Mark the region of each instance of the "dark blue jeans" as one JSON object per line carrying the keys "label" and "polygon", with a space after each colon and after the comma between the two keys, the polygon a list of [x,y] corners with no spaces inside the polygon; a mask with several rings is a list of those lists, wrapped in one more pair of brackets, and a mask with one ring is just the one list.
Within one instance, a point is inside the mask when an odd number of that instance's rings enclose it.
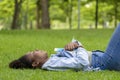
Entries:
{"label": "dark blue jeans", "polygon": [[120,23],[117,28],[115,30],[111,38],[107,48],[105,51],[106,52],[97,51],[93,51],[92,58],[92,65],[94,68],[99,67],[103,70],[106,69],[111,70],[115,70],[120,71]]}
{"label": "dark blue jeans", "polygon": [[107,48],[104,55],[102,57],[104,64],[106,68],[106,69],[113,70],[120,70],[120,23],[117,28],[115,30],[111,38]]}

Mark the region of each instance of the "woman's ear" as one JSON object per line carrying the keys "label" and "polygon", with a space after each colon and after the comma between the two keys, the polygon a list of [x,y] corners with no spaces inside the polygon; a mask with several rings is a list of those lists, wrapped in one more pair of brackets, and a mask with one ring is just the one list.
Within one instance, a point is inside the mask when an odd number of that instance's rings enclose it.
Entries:
{"label": "woman's ear", "polygon": [[32,68],[33,66],[34,68],[39,66],[40,63],[38,61],[34,61],[32,64]]}

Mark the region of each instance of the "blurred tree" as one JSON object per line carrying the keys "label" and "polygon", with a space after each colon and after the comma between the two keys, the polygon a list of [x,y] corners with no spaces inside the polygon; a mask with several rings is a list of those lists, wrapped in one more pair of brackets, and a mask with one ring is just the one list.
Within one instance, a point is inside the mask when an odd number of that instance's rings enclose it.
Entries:
{"label": "blurred tree", "polygon": [[41,25],[42,29],[50,29],[50,24],[49,11],[49,0],[41,0]]}
{"label": "blurred tree", "polygon": [[90,3],[91,2],[95,2],[93,1],[97,2],[95,4],[95,27],[97,30],[98,24],[98,14],[99,16],[98,12],[99,6],[98,7],[99,2],[98,1],[100,0],[89,0],[86,2]]}
{"label": "blurred tree", "polygon": [[72,10],[73,7],[72,0],[69,0],[68,3],[69,3],[68,6],[69,6],[68,9],[69,9],[68,14],[69,24],[69,28],[72,29],[72,14],[73,8]]}
{"label": "blurred tree", "polygon": [[36,27],[36,17],[37,19],[36,14],[36,8],[37,8],[36,4],[36,0],[32,1],[34,0],[24,0],[24,3],[23,1],[21,9],[22,13],[21,11],[20,15],[23,15],[19,17],[22,18],[22,29],[36,29],[37,25]]}
{"label": "blurred tree", "polygon": [[[13,11],[14,7],[13,9],[14,3],[13,4],[14,1],[5,0],[1,0],[0,3],[0,29],[10,29],[12,18],[11,14],[12,16],[13,13]],[[8,5],[8,3],[9,3],[9,4]]]}
{"label": "blurred tree", "polygon": [[96,11],[95,16],[96,14],[95,19],[95,27],[97,30],[98,24],[98,8],[99,10],[98,3],[99,3],[98,0],[96,0]]}
{"label": "blurred tree", "polygon": [[36,3],[36,17],[37,29],[50,29],[50,24],[49,11],[49,0],[37,0]]}
{"label": "blurred tree", "polygon": [[[118,22],[117,21],[120,20],[119,18],[119,13],[120,13],[119,9],[118,9],[120,7],[120,0],[110,0],[109,2],[108,0],[100,0],[102,4],[106,3],[108,7],[108,9],[105,10],[105,12],[107,15],[111,15],[109,17],[111,16],[111,21],[114,21],[114,26],[117,26]],[[111,9],[109,9],[109,6],[114,6]],[[108,10],[110,10],[108,11]]]}
{"label": "blurred tree", "polygon": [[120,3],[120,1],[114,0],[114,5],[115,17],[115,28],[117,25],[118,13],[118,5],[119,7],[118,3]]}
{"label": "blurred tree", "polygon": [[[8,28],[19,29],[36,28],[36,24],[38,29],[40,28],[43,29],[45,24],[50,25],[51,22],[51,29],[69,29],[67,28],[73,29],[77,29],[78,23],[78,0],[43,0],[44,2],[43,4],[42,0],[12,0],[14,1],[6,0],[0,0],[0,7],[1,5],[0,12],[0,29],[10,29]],[[120,21],[120,9],[119,11],[120,5],[120,1],[118,0],[109,0],[111,1],[105,0],[98,0],[99,5],[98,14],[98,28],[100,28],[103,26],[105,27],[107,22],[108,24],[109,22],[109,26],[112,27],[117,25],[118,21]],[[96,0],[79,0],[81,1],[80,4],[81,5],[80,10],[80,24],[81,28],[95,28],[95,24],[94,26],[96,19],[95,21],[96,5]],[[42,6],[45,5],[46,3],[46,2],[48,2],[46,7]],[[15,26],[13,28],[13,24],[17,26]],[[15,6],[15,1],[17,2]],[[49,10],[48,11],[48,12],[45,11]],[[50,14],[49,12],[50,9]],[[47,15],[49,16],[44,16]],[[8,26],[11,25],[10,27]],[[47,24],[46,22],[47,20]],[[49,29],[48,27],[47,29]],[[44,9],[45,8],[47,9]],[[11,16],[12,15],[14,16]],[[58,27],[55,27],[56,26]]]}
{"label": "blurred tree", "polygon": [[78,0],[78,29],[80,29],[80,7],[81,3],[80,5],[80,0]]}
{"label": "blurred tree", "polygon": [[74,1],[72,0],[61,0],[60,8],[64,11],[64,13],[66,16],[66,23],[68,20],[69,25],[69,29],[72,29],[72,16],[73,8],[72,10]]}
{"label": "blurred tree", "polygon": [[40,0],[37,0],[36,5],[36,9],[37,7],[36,12],[36,21],[37,25],[36,25],[38,30],[39,29],[41,28],[40,22],[40,18],[41,14],[40,13],[41,7],[40,2],[41,4]]}
{"label": "blurred tree", "polygon": [[11,29],[20,29],[21,23],[20,24],[21,20],[20,22],[20,16],[21,6],[23,1],[21,0],[14,0],[15,5],[14,6],[14,12],[13,19],[11,27]]}
{"label": "blurred tree", "polygon": [[[22,12],[23,17],[22,15],[23,18],[22,22],[25,29],[29,28],[28,27],[27,24],[28,26],[28,19],[29,15],[28,17],[29,13],[28,15],[29,11],[28,13],[29,9],[29,0],[27,0],[23,2],[27,5],[25,6],[24,15]],[[21,11],[23,11],[22,8]]]}

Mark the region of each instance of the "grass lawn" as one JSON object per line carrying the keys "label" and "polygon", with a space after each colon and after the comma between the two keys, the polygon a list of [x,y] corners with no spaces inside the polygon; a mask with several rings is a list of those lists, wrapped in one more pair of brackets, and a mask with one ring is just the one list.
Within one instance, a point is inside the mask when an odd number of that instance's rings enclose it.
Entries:
{"label": "grass lawn", "polygon": [[71,70],[66,71],[62,72],[52,71],[46,71],[38,69],[34,70],[28,69],[22,70],[18,70],[10,69],[8,66],[9,62],[13,60],[18,58],[27,52],[30,51],[37,49],[47,50],[45,51],[47,51],[49,55],[56,52],[53,51],[55,47],[64,47],[64,45],[71,41],[71,40],[73,37],[82,42],[82,43],[87,50],[95,50],[97,49],[102,50],[104,51],[107,46],[108,43],[111,35],[113,31],[113,29],[102,29],[96,30],[92,29],[94,30],[37,30],[19,31],[0,31],[0,80],[120,80],[119,72],[115,71],[109,71],[91,72],[82,72],[84,71],[75,72]]}

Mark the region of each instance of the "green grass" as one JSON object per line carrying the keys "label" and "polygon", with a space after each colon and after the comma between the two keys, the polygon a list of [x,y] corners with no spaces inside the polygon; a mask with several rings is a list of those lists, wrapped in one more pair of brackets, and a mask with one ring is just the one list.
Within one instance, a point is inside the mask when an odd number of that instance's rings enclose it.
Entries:
{"label": "green grass", "polygon": [[91,72],[85,72],[81,71],[79,72],[75,72],[70,70],[62,72],[52,71],[46,71],[38,69],[34,70],[29,69],[23,70],[18,70],[10,69],[8,66],[9,62],[13,60],[18,58],[27,52],[30,51],[37,49],[47,50],[45,51],[47,51],[49,55],[56,52],[53,51],[55,47],[63,47],[69,42],[70,42],[73,36],[78,40],[82,42],[84,46],[87,50],[94,50],[98,49],[101,50],[105,50],[109,41],[111,35],[113,31],[113,29],[100,29],[98,30],[41,30],[15,31],[0,31],[0,80],[120,80],[119,73],[120,72],[114,71],[109,71]]}

